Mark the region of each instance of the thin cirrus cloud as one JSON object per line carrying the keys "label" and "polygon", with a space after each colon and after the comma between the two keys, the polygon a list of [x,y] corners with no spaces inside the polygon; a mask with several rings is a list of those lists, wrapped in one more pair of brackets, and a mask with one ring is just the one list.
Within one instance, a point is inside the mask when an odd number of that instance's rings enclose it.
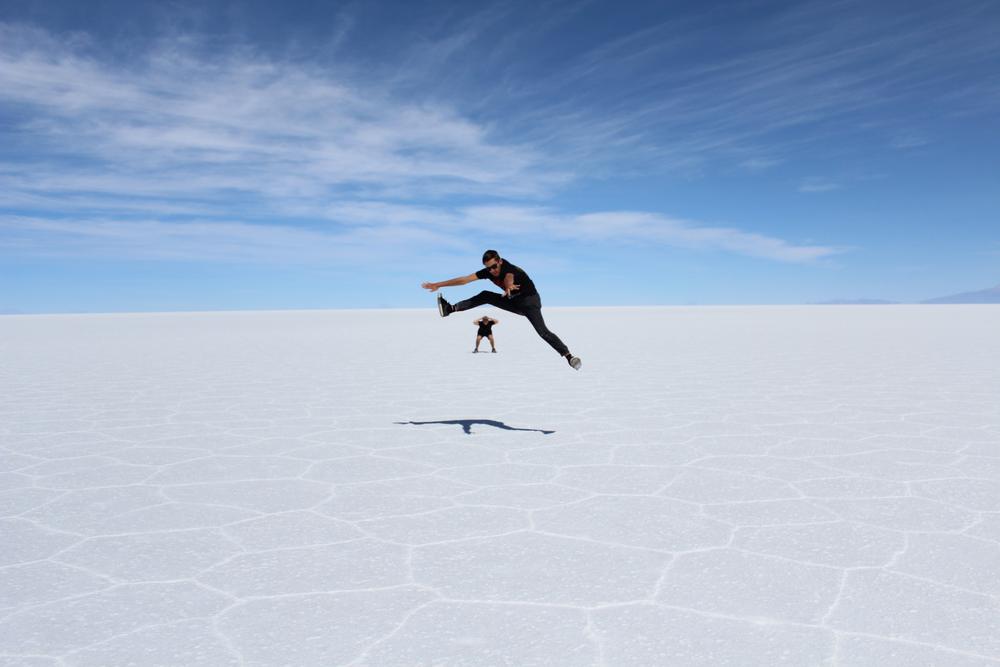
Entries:
{"label": "thin cirrus cloud", "polygon": [[1000,42],[993,37],[996,24],[988,3],[963,1],[954,6],[926,5],[901,13],[876,4],[845,0],[841,2],[803,2],[769,11],[756,12],[734,31],[725,14],[731,9],[709,9],[640,29],[582,52],[564,67],[539,76],[525,94],[533,112],[525,126],[538,140],[562,144],[576,159],[601,160],[609,146],[628,151],[652,164],[688,168],[725,160],[755,171],[803,154],[813,157],[830,141],[838,151],[870,152],[871,138],[894,136],[901,121],[918,128],[946,116],[974,114],[984,117],[997,112],[997,95],[988,77],[978,76],[1000,53]]}
{"label": "thin cirrus cloud", "polygon": [[841,188],[840,184],[824,178],[807,178],[800,183],[798,187],[798,192],[809,194],[815,194],[835,191]]}
{"label": "thin cirrus cloud", "polygon": [[127,220],[88,218],[55,219],[24,216],[0,217],[0,251],[26,251],[35,256],[62,258],[85,256],[98,259],[157,260],[195,262],[228,262],[262,264],[341,264],[376,263],[409,255],[415,247],[435,248],[440,251],[466,250],[464,244],[433,229],[408,225],[361,226],[341,231],[319,230],[279,224],[250,224],[234,221],[192,219],[181,222],[166,222],[154,219],[137,219]]}
{"label": "thin cirrus cloud", "polygon": [[[21,159],[43,176],[35,191],[53,191],[53,180],[68,184],[66,190],[160,196],[182,192],[208,194],[237,190],[260,193],[270,197],[320,196],[338,188],[364,187],[392,192],[397,186],[415,192],[475,194],[484,192],[530,196],[563,180],[563,175],[539,172],[531,149],[492,142],[484,129],[443,106],[397,104],[376,88],[365,89],[335,80],[315,69],[233,53],[210,62],[166,50],[156,51],[140,65],[129,69],[112,67],[60,45],[38,29],[23,29],[18,39],[0,39],[0,98],[8,108],[23,111],[20,133],[32,151]],[[19,29],[7,26],[0,37],[7,37]]]}
{"label": "thin cirrus cloud", "polygon": [[816,245],[795,245],[781,239],[728,227],[716,227],[654,213],[630,211],[597,212],[578,215],[568,215],[535,208],[516,208],[499,206],[470,208],[464,214],[485,224],[495,223],[494,229],[504,226],[511,235],[539,229],[554,239],[584,241],[602,245],[648,243],[703,250],[725,251],[747,256],[783,262],[802,263],[826,259],[843,252],[841,248]]}
{"label": "thin cirrus cloud", "polygon": [[648,243],[701,250],[721,251],[786,263],[805,263],[831,258],[845,249],[818,245],[794,245],[781,239],[727,227],[713,227],[652,213],[620,211],[582,214],[564,214],[540,207],[480,206],[457,209],[389,204],[382,202],[357,202],[329,207],[322,215],[339,223],[335,229],[211,220],[166,222],[159,220],[63,219],[16,216],[0,219],[0,250],[34,249],[36,254],[57,257],[81,255],[125,259],[282,263],[337,262],[345,264],[391,262],[425,248],[438,253],[468,253],[471,247],[463,240],[463,232],[476,227],[489,227],[494,238],[517,240],[527,235],[540,240],[611,246]]}
{"label": "thin cirrus cloud", "polygon": [[99,258],[228,261],[297,261],[380,262],[420,249],[462,249],[463,243],[450,240],[488,219],[501,231],[531,230],[539,240],[573,240],[580,243],[649,243],[723,251],[785,262],[809,262],[841,252],[838,248],[796,245],[777,238],[644,212],[614,211],[573,215],[534,205],[454,205],[447,198],[541,200],[574,178],[572,171],[555,167],[544,148],[498,141],[484,124],[473,122],[446,104],[398,102],[388,90],[300,64],[271,60],[234,50],[209,62],[163,47],[125,68],[87,55],[86,44],[62,44],[43,30],[2,25],[0,35],[0,105],[16,121],[12,139],[0,153],[0,204],[18,215],[0,214],[0,252],[55,256],[81,255]]}
{"label": "thin cirrus cloud", "polygon": [[488,227],[494,237],[516,239],[528,236],[539,237],[554,241],[606,245],[657,244],[694,249],[723,251],[780,262],[801,263],[827,259],[847,250],[843,248],[819,245],[796,245],[781,239],[728,227],[717,227],[654,213],[631,211],[611,211],[580,214],[569,214],[538,206],[484,205],[466,207],[450,211],[436,208],[403,206],[378,202],[358,202],[347,205],[331,207],[324,214],[340,221],[365,226],[387,221],[393,224],[417,223],[446,235],[475,226]]}

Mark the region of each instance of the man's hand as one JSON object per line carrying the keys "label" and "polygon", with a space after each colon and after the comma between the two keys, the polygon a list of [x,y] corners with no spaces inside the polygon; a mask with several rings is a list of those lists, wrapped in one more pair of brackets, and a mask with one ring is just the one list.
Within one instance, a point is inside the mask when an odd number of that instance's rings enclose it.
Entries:
{"label": "man's hand", "polygon": [[519,285],[514,285],[514,275],[511,271],[504,275],[503,284],[505,295],[508,299],[512,298],[514,296],[514,292],[519,289]]}
{"label": "man's hand", "polygon": [[421,284],[421,287],[430,291],[431,292],[435,292],[439,287],[438,283],[425,282]]}

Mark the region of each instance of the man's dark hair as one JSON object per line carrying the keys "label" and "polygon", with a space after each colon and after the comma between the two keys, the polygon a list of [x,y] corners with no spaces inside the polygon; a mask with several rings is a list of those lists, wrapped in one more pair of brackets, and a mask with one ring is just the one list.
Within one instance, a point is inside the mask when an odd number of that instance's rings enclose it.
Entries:
{"label": "man's dark hair", "polygon": [[489,249],[484,252],[482,259],[483,264],[493,259],[499,259],[499,253],[495,250]]}

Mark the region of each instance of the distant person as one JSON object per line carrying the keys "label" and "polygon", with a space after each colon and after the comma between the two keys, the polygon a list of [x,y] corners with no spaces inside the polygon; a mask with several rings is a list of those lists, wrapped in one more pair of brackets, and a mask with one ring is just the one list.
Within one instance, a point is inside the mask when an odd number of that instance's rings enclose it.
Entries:
{"label": "distant person", "polygon": [[484,316],[472,322],[479,327],[477,333],[475,347],[473,352],[478,353],[480,344],[483,337],[487,337],[492,349],[492,354],[497,352],[494,338],[492,332],[492,327],[500,322],[488,316]]}
{"label": "distant person", "polygon": [[581,360],[572,354],[558,336],[546,327],[541,310],[541,300],[533,282],[522,269],[501,258],[496,250],[487,250],[482,257],[484,268],[472,274],[440,282],[424,282],[421,286],[433,293],[442,287],[464,285],[479,279],[489,279],[504,291],[503,295],[485,289],[475,296],[452,305],[439,294],[437,298],[440,316],[446,317],[453,312],[466,310],[486,304],[526,317],[540,336],[567,361],[572,368],[579,370],[582,364]]}

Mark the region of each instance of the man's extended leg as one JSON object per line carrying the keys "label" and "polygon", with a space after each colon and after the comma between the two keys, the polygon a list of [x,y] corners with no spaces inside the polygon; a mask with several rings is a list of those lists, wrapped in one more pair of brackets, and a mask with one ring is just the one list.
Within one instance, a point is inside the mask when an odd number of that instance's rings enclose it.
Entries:
{"label": "man's extended leg", "polygon": [[489,335],[488,339],[491,345],[492,351],[492,352],[496,353],[496,348],[494,339],[493,334]]}
{"label": "man's extended leg", "polygon": [[452,312],[468,310],[485,304],[493,306],[509,312],[520,314],[524,313],[508,299],[498,293],[485,290],[470,298],[451,305]]}
{"label": "man's extended leg", "polygon": [[566,356],[569,352],[568,348],[559,337],[548,329],[544,321],[541,311],[540,299],[536,297],[526,297],[522,304],[521,312],[529,321],[539,335],[545,341],[562,356]]}
{"label": "man's extended leg", "polygon": [[477,335],[476,340],[476,342],[474,352],[478,352],[478,348],[482,339],[482,336]]}

